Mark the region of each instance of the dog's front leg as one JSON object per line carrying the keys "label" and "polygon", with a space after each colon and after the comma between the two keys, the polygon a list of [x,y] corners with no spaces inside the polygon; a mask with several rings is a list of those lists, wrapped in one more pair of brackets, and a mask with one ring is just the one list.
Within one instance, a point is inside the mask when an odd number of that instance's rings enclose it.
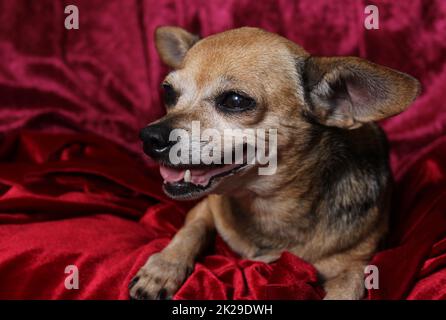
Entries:
{"label": "dog's front leg", "polygon": [[314,262],[316,268],[325,280],[324,287],[326,293],[325,300],[357,300],[363,297],[365,290],[364,279],[366,267],[376,249],[379,240],[384,229],[379,227],[378,229],[357,245],[345,251],[327,256]]}
{"label": "dog's front leg", "polygon": [[324,279],[325,279],[324,288],[326,292],[325,300],[355,300],[360,299],[363,297],[365,289],[364,284],[364,270],[367,263],[366,260],[362,261],[357,261],[353,260],[347,255],[340,255],[328,258],[320,262],[315,264],[316,267]]}
{"label": "dog's front leg", "polygon": [[209,242],[215,230],[212,214],[206,198],[196,205],[187,215],[185,224],[174,237],[167,247],[162,251],[151,256],[130,283],[130,297],[134,299],[170,299],[175,293],[193,270],[195,258],[199,255]]}

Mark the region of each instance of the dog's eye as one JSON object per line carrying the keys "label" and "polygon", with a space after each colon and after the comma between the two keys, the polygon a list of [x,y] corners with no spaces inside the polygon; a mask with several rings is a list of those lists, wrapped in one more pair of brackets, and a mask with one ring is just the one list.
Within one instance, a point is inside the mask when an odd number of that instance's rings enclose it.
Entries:
{"label": "dog's eye", "polygon": [[255,100],[249,97],[239,93],[233,91],[224,93],[217,98],[216,103],[217,101],[217,106],[223,109],[230,111],[242,111],[252,109],[255,105]]}
{"label": "dog's eye", "polygon": [[174,88],[170,84],[166,83],[164,83],[162,84],[163,92],[163,99],[166,106],[174,106],[177,102],[178,99],[178,95]]}

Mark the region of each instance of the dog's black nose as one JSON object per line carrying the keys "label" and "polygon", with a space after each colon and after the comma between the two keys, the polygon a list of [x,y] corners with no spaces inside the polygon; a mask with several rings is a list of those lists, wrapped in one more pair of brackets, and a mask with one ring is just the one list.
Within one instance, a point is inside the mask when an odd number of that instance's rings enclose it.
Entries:
{"label": "dog's black nose", "polygon": [[158,158],[168,152],[172,144],[169,140],[169,136],[172,129],[168,126],[160,123],[148,126],[144,128],[140,131],[140,138],[143,142],[143,148],[145,153],[154,158]]}

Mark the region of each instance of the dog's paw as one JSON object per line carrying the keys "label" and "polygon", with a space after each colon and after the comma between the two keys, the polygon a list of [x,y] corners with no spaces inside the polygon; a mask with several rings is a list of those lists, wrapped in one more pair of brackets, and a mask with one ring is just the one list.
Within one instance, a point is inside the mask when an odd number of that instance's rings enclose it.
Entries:
{"label": "dog's paw", "polygon": [[328,291],[324,297],[323,300],[358,300],[362,298],[363,294],[358,293],[354,292],[346,292],[345,290],[343,291]]}
{"label": "dog's paw", "polygon": [[365,292],[364,286],[361,281],[349,281],[344,278],[346,277],[342,277],[327,281],[324,285],[326,293],[324,300],[358,300],[362,298]]}
{"label": "dog's paw", "polygon": [[185,279],[189,276],[193,269],[193,263],[187,263],[184,261],[177,261],[169,257],[167,257],[161,252],[151,256],[143,267],[138,272],[129,284],[129,294],[131,299],[144,300],[160,300],[171,299],[175,293],[183,283]]}

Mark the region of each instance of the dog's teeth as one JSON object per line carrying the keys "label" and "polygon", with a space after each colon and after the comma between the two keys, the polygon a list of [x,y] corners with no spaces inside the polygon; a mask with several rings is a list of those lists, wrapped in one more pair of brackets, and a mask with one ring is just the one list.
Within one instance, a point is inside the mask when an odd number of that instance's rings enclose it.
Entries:
{"label": "dog's teeth", "polygon": [[186,182],[190,182],[191,180],[191,172],[189,169],[185,171],[184,177],[184,181]]}

